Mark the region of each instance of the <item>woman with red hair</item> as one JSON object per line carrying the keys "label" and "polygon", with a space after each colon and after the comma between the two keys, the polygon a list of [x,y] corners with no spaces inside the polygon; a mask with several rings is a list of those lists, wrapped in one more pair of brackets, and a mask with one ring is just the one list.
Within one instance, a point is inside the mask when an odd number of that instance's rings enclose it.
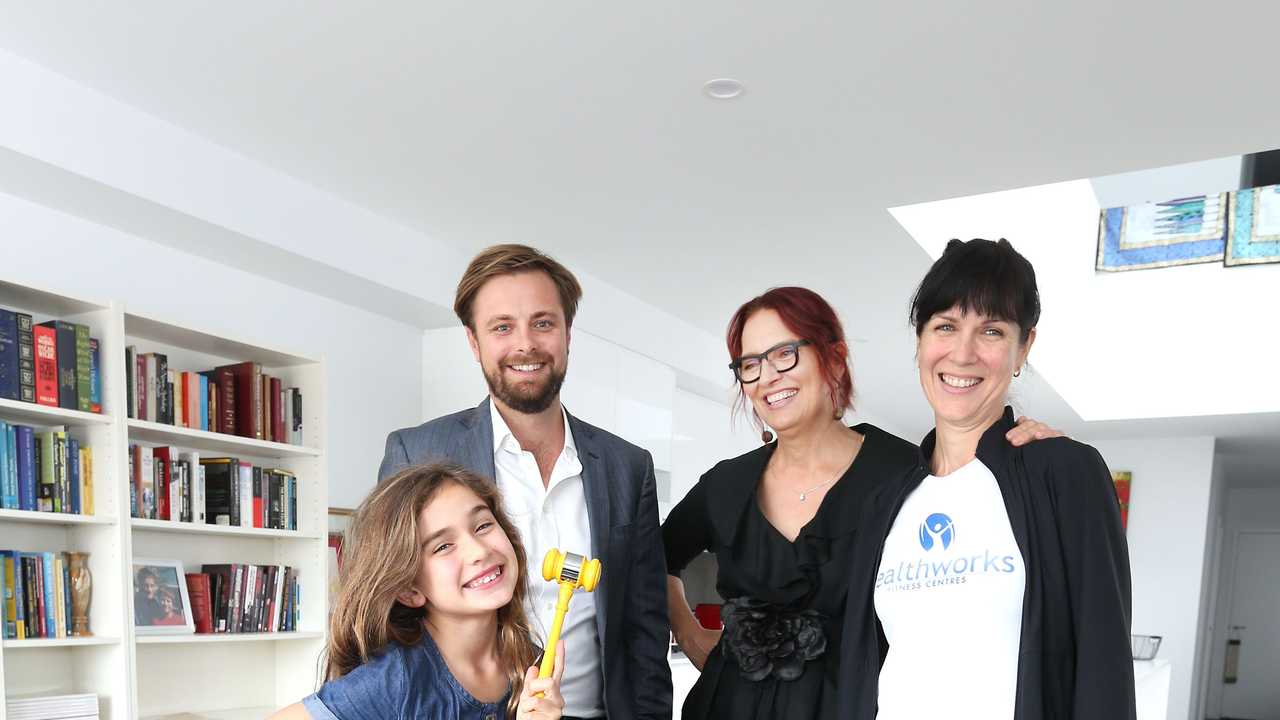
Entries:
{"label": "woman with red hair", "polygon": [[[835,716],[837,668],[852,546],[858,539],[857,519],[872,488],[903,475],[919,462],[916,446],[870,424],[844,425],[843,414],[852,407],[853,387],[845,332],[833,308],[817,293],[800,287],[781,287],[748,301],[732,316],[726,341],[742,405],[749,403],[755,423],[772,428],[778,439],[744,455],[720,462],[706,473],[670,514],[663,526],[668,578],[668,606],[675,639],[702,674],[685,701],[683,718],[823,718]],[[718,565],[717,590],[725,601],[722,607],[723,632],[702,628],[690,609],[679,574],[703,550],[716,554]],[[1010,440],[1018,445],[1047,434],[1042,424],[1029,423],[1010,432]]]}

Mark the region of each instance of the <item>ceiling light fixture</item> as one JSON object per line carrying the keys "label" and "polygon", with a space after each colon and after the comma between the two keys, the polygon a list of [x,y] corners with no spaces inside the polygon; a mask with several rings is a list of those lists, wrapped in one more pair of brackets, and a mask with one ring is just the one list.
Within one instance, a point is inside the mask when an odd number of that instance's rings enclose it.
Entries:
{"label": "ceiling light fixture", "polygon": [[733,99],[741,96],[746,91],[744,86],[739,80],[728,78],[718,78],[707,81],[703,87],[704,94],[711,98],[717,100],[724,100]]}

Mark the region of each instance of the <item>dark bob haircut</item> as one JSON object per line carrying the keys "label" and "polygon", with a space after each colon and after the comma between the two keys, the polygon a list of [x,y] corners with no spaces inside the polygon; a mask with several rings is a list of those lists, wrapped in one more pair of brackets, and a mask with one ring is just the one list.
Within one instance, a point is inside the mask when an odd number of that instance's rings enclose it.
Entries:
{"label": "dark bob haircut", "polygon": [[957,306],[964,313],[972,312],[1017,324],[1020,330],[1020,342],[1025,343],[1038,322],[1041,308],[1034,270],[1029,261],[1004,238],[996,242],[979,238],[966,242],[955,239],[949,241],[942,255],[932,266],[918,287],[911,301],[910,319],[919,338],[926,323],[936,314]]}

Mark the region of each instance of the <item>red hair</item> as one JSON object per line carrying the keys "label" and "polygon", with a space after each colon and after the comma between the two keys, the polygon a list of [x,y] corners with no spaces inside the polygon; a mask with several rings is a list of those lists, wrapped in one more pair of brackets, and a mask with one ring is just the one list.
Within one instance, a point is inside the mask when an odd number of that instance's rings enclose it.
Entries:
{"label": "red hair", "polygon": [[[778,287],[748,301],[737,310],[729,322],[726,339],[730,358],[735,359],[743,355],[742,338],[745,326],[750,317],[762,310],[773,310],[779,315],[784,325],[800,339],[809,341],[818,358],[818,371],[827,384],[837,414],[853,407],[854,394],[848,348],[843,326],[831,305],[817,293],[803,287]],[[735,408],[745,407],[747,403],[743,387],[739,384]],[[752,414],[756,421],[760,421],[753,408]]]}

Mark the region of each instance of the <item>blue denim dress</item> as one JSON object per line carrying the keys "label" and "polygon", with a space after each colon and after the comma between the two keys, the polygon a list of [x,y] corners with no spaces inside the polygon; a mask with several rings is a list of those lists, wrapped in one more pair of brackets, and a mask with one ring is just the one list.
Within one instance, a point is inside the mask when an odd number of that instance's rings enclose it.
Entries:
{"label": "blue denim dress", "polygon": [[314,720],[504,720],[510,689],[504,698],[494,703],[482,703],[466,691],[451,673],[430,635],[424,632],[421,642],[411,647],[393,643],[380,655],[340,678],[326,682],[319,691],[303,700],[304,706]]}

